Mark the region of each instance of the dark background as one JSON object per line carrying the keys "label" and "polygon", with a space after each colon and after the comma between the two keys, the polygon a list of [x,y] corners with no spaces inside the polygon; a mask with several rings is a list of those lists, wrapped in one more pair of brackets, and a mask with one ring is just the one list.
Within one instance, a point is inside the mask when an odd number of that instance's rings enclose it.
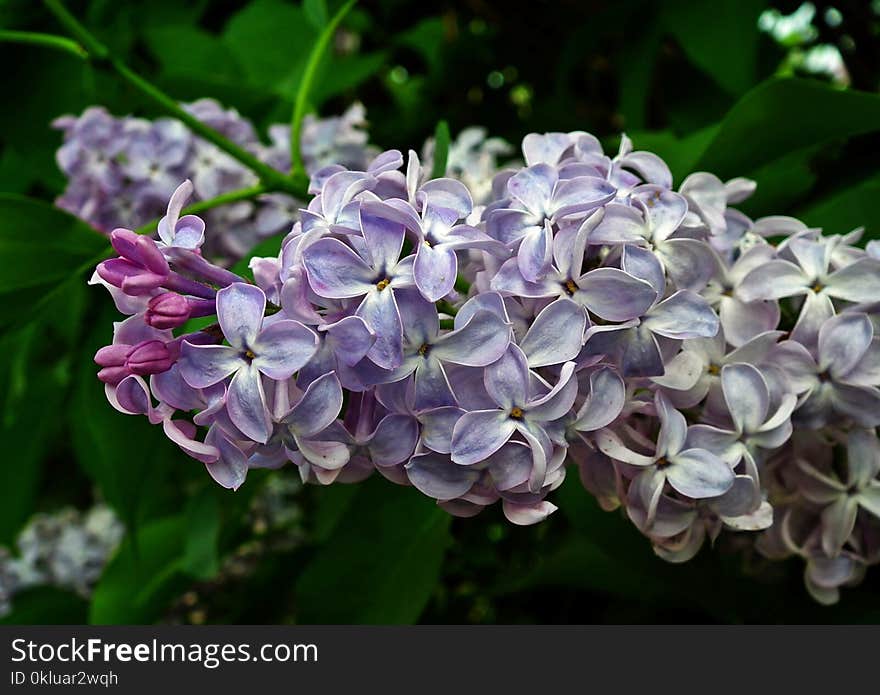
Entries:
{"label": "dark background", "polygon": [[[14,596],[12,622],[539,622],[878,622],[880,590],[875,572],[830,609],[813,603],[801,584],[802,562],[770,563],[755,555],[748,536],[727,535],[685,567],[664,564],[619,512],[604,513],[579,485],[576,467],[552,499],[561,509],[535,528],[513,527],[493,508],[470,520],[453,520],[422,496],[376,477],[359,485],[297,490],[295,470],[253,471],[237,494],[223,490],[143,419],[121,416],[106,403],[91,357],[109,339],[114,310],[102,290],[86,287],[80,263],[96,251],[54,243],[73,221],[43,205],[23,209],[11,193],[51,202],[66,183],[53,160],[62,136],[48,126],[54,117],[100,103],[117,115],[161,115],[117,78],[63,53],[0,43],[4,100],[0,122],[0,235],[28,230],[29,244],[0,243],[0,425],[4,453],[0,466],[0,545],[11,546],[29,516],[69,506],[85,509],[98,500],[111,504],[127,526],[126,538],[90,598],[47,586]],[[793,214],[836,234],[864,224],[870,238],[880,235],[878,152],[880,148],[880,5],[865,1],[816,3],[812,33],[776,38],[759,30],[759,16],[771,6],[785,15],[801,3],[724,0],[714,2],[564,1],[515,4],[474,0],[430,3],[376,0],[356,6],[323,69],[315,97],[321,115],[340,113],[355,99],[366,105],[372,143],[417,150],[443,118],[454,133],[477,124],[517,145],[528,131],[588,130],[616,149],[620,131],[668,160],[677,182],[694,169],[757,179],[759,192],[742,206],[748,215]],[[238,109],[260,128],[289,119],[293,94],[316,33],[297,4],[280,0],[119,2],[91,0],[66,3],[73,13],[132,66],[181,102],[209,96]],[[2,28],[63,33],[39,2],[0,2]],[[838,47],[847,77],[817,74],[802,57],[818,43]]]}

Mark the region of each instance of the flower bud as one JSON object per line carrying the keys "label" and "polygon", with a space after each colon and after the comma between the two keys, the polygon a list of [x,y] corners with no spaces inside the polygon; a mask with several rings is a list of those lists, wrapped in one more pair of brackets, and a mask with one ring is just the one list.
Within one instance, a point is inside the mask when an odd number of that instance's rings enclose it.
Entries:
{"label": "flower bud", "polygon": [[165,372],[175,363],[179,354],[179,350],[174,350],[167,344],[159,340],[150,340],[139,343],[132,348],[127,357],[125,364],[131,373],[143,376]]}
{"label": "flower bud", "polygon": [[166,292],[153,297],[149,303],[145,315],[145,322],[152,327],[159,329],[172,329],[180,326],[190,318],[190,306],[188,300],[180,294],[172,292]]}

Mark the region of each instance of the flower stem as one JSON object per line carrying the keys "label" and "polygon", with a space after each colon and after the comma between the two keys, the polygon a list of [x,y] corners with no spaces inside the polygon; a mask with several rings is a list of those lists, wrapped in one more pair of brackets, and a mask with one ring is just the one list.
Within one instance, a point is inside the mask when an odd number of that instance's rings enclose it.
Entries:
{"label": "flower stem", "polygon": [[[252,199],[268,190],[266,186],[260,184],[250,187],[233,190],[219,195],[213,198],[197,202],[184,208],[181,214],[196,214],[227,204]],[[138,234],[149,234],[156,230],[159,220],[155,219],[148,223],[139,227],[134,231]]]}
{"label": "flower stem", "polygon": [[348,0],[331,19],[320,34],[308,58],[296,95],[291,121],[290,139],[291,155],[291,176],[304,177],[306,174],[300,146],[302,127],[308,106],[308,102],[320,63],[339,24],[358,0]]}
{"label": "flower stem", "polygon": [[35,45],[54,49],[70,53],[82,59],[88,58],[88,53],[79,43],[65,37],[42,33],[29,32],[6,30],[0,30],[0,42],[4,42]]}
{"label": "flower stem", "polygon": [[307,190],[303,184],[279,172],[260,160],[254,155],[200,121],[180,106],[177,102],[154,85],[136,73],[116,57],[112,56],[108,48],[103,44],[68,11],[59,0],[44,0],[47,7],[61,24],[80,42],[94,61],[105,64],[126,82],[160,106],[167,112],[185,124],[195,133],[224,151],[258,175],[265,187],[269,189],[288,192],[293,195],[305,196]]}

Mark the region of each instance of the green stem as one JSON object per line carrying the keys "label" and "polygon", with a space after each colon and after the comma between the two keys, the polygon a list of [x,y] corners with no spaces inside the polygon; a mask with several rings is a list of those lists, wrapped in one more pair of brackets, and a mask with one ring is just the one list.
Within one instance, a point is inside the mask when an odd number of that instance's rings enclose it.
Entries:
{"label": "green stem", "polygon": [[119,59],[112,56],[107,48],[93,35],[61,4],[60,0],[44,0],[47,7],[64,27],[79,40],[94,60],[104,63],[117,73],[121,78],[190,128],[195,133],[224,151],[258,175],[262,182],[269,189],[283,191],[303,198],[306,194],[306,187],[300,183],[274,169],[243,148],[200,121],[181,107],[175,100],[133,71]]}
{"label": "green stem", "polygon": [[[182,214],[196,214],[227,204],[252,199],[268,190],[262,183],[254,186],[230,191],[209,199],[197,202],[183,209]],[[138,234],[151,234],[156,228],[160,219],[156,219],[148,223],[139,227],[134,231]]]}
{"label": "green stem", "polygon": [[300,142],[303,122],[308,106],[308,102],[320,63],[338,26],[342,20],[358,0],[348,0],[330,20],[319,36],[311,52],[298,88],[291,120],[290,140],[291,156],[291,168],[290,172],[292,176],[303,177],[306,173],[301,153]]}
{"label": "green stem", "polygon": [[89,56],[84,48],[77,42],[62,36],[58,36],[50,34],[7,30],[0,30],[0,42],[4,42],[35,45],[54,49],[70,53],[81,59],[85,59]]}

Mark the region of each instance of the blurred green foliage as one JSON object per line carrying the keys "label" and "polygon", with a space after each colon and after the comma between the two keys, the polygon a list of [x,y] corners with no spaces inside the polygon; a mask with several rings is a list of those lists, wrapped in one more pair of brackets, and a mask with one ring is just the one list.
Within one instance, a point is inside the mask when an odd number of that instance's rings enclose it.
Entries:
{"label": "blurred green foliage", "polygon": [[[186,457],[141,418],[124,417],[107,406],[91,355],[109,339],[114,310],[105,293],[84,284],[107,245],[101,237],[50,203],[65,185],[53,159],[61,137],[48,126],[54,117],[100,103],[116,114],[159,115],[152,105],[108,73],[62,53],[1,44],[7,108],[0,110],[0,345],[0,416],[5,454],[0,465],[0,543],[10,545],[25,520],[37,511],[107,500],[129,529],[90,601],[58,590],[40,589],[16,596],[10,622],[150,622],[164,620],[231,622],[441,622],[880,621],[880,589],[874,576],[832,608],[815,606],[801,589],[799,563],[766,563],[733,537],[683,567],[664,564],[618,512],[604,513],[579,485],[575,469],[554,497],[562,510],[537,527],[513,528],[494,509],[468,520],[453,520],[420,495],[377,478],[355,486],[305,489],[296,502],[300,513],[280,540],[254,523],[254,497],[272,483],[271,474],[256,470],[237,494],[215,487],[200,464]],[[869,2],[836,2],[843,22],[818,26],[819,39],[841,47],[851,84],[849,89],[807,76],[780,78],[788,49],[757,29],[765,0],[533,2],[523,14],[502,3],[444,0],[434,3],[379,0],[361,3],[346,19],[321,67],[311,105],[322,114],[339,113],[356,98],[366,104],[372,140],[380,146],[417,149],[442,119],[438,135],[478,124],[516,144],[529,131],[588,129],[615,148],[620,130],[668,160],[677,181],[695,169],[758,180],[758,194],[744,207],[747,214],[793,214],[835,233],[865,225],[870,237],[879,237],[880,40]],[[213,96],[261,126],[288,119],[310,48],[340,3],[224,0],[125,2],[70,0],[68,7],[124,60],[180,101]],[[0,4],[2,28],[61,33],[39,2],[7,0]],[[258,252],[274,253],[280,241],[272,238]],[[786,14],[799,5],[782,1],[773,5]]]}

